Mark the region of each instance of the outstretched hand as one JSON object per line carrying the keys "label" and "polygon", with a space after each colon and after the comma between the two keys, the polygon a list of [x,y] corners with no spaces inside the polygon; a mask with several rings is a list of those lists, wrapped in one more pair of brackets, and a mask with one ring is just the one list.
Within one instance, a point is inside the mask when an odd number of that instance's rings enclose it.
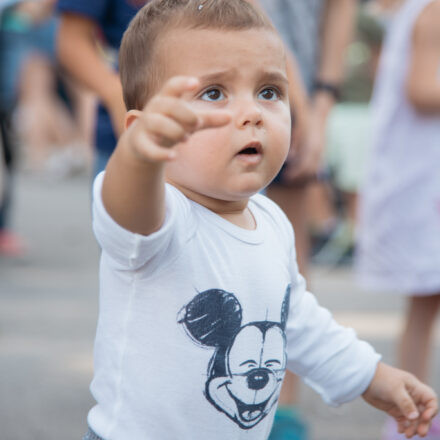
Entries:
{"label": "outstretched hand", "polygon": [[186,96],[198,87],[199,83],[198,78],[178,76],[167,81],[161,90],[148,103],[143,111],[132,110],[131,113],[136,115],[137,119],[128,132],[129,142],[135,154],[141,159],[153,162],[162,162],[174,159],[177,153],[171,148],[178,143],[186,141],[192,133],[198,130],[216,127],[220,127],[229,123],[231,116],[227,111],[201,111],[193,109]]}
{"label": "outstretched hand", "polygon": [[364,392],[363,397],[368,403],[377,408],[386,412],[395,419],[398,425],[398,431],[405,434],[408,439],[416,435],[423,437],[428,433],[433,417],[438,413],[438,403],[436,394],[431,388],[421,382],[414,376],[404,371],[392,367],[382,363],[379,363],[374,377],[368,389]]}

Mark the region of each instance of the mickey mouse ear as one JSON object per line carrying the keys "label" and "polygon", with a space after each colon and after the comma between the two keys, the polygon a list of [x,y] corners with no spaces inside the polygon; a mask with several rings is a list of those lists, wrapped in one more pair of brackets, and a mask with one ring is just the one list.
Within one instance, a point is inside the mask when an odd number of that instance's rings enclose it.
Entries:
{"label": "mickey mouse ear", "polygon": [[216,347],[228,345],[232,337],[236,335],[240,328],[242,319],[242,310],[239,303],[233,294],[219,289],[211,289],[200,293],[188,304],[183,308],[179,314],[178,322],[183,324],[191,337],[199,343],[205,346]]}
{"label": "mickey mouse ear", "polygon": [[281,310],[281,326],[284,330],[285,329],[288,317],[290,304],[290,294],[291,288],[290,283],[287,287]]}

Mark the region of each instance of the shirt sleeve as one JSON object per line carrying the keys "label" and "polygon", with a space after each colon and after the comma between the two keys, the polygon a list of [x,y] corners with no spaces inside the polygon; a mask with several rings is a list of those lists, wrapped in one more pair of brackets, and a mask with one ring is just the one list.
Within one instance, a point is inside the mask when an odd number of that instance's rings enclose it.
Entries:
{"label": "shirt sleeve", "polygon": [[87,17],[99,22],[104,16],[106,12],[108,0],[58,0],[56,6],[57,12],[62,13],[76,13]]}
{"label": "shirt sleeve", "polygon": [[159,230],[147,236],[130,232],[115,222],[105,209],[102,200],[102,184],[105,172],[101,172],[95,179],[93,191],[93,228],[95,236],[104,254],[109,257],[116,269],[123,270],[135,270],[142,267],[144,275],[155,273],[175,260],[188,237],[191,221],[189,202],[179,191],[170,185],[166,185],[166,214],[164,223]]}
{"label": "shirt sleeve", "polygon": [[326,403],[334,407],[358,397],[366,390],[373,378],[380,358],[371,345],[358,339],[353,329],[343,327],[336,323],[329,311],[319,305],[314,295],[307,291],[305,280],[298,272],[294,252],[293,253],[293,270],[290,309],[286,327],[288,358],[287,368],[303,378],[304,382],[318,392]]}

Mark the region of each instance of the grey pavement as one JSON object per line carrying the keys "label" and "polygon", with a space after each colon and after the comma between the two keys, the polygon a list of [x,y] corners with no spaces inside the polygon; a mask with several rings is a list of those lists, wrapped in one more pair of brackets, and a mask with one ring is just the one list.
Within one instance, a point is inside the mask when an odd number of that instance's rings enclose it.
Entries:
{"label": "grey pavement", "polygon": [[[97,312],[97,275],[99,252],[91,231],[90,216],[90,184],[87,177],[81,176],[65,181],[45,181],[34,177],[20,175],[17,180],[16,203],[14,213],[15,228],[26,238],[29,247],[27,256],[13,261],[0,257],[0,440],[79,440],[86,429],[86,414],[94,402],[88,390],[93,370],[92,351]],[[322,304],[328,307],[339,321],[356,329],[360,336],[372,343],[388,362],[394,361],[394,343],[402,325],[403,301],[397,296],[367,294],[359,290],[349,269],[313,268],[311,275],[311,286]],[[378,440],[385,416],[359,399],[339,408],[331,408],[325,405],[315,393],[304,385],[301,389],[301,410],[310,424],[311,440]],[[432,373],[432,384],[440,392],[440,329],[437,328]]]}

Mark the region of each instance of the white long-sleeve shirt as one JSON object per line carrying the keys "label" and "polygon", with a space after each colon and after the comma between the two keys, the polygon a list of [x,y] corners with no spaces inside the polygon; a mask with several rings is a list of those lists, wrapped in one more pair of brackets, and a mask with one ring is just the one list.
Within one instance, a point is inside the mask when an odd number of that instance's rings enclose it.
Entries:
{"label": "white long-sleeve shirt", "polygon": [[95,348],[95,373],[91,388],[97,404],[89,413],[88,421],[91,428],[105,440],[210,440],[267,439],[286,367],[300,375],[332,405],[353,399],[365,390],[373,377],[379,357],[367,343],[359,341],[352,330],[342,328],[334,322],[329,312],[318,305],[313,295],[306,291],[304,281],[298,272],[295,256],[293,230],[281,210],[263,195],[253,196],[248,204],[257,224],[256,230],[246,230],[234,225],[186,197],[171,185],[166,188],[167,213],[165,223],[159,231],[147,236],[130,233],[114,222],[104,209],[101,199],[102,174],[96,178],[94,193],[94,231],[102,248],[100,308]]}

